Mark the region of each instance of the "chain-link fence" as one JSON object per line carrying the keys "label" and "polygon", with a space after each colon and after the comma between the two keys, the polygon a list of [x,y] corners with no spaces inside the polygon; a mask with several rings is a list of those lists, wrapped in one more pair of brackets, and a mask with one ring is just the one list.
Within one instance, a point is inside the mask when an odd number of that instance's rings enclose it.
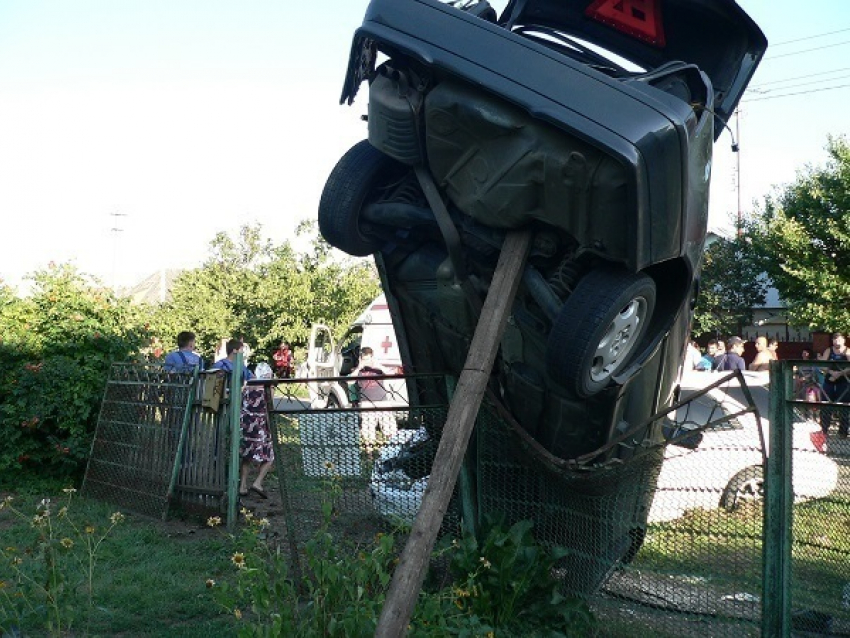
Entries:
{"label": "chain-link fence", "polygon": [[[661,428],[653,420],[627,429],[597,451],[572,460],[556,459],[518,425],[491,395],[482,407],[443,533],[458,534],[461,518],[473,528],[491,514],[508,523],[531,519],[538,541],[569,550],[556,569],[565,593],[587,598],[610,630],[627,635],[691,635],[736,636],[759,634],[762,549],[760,483],[746,480],[764,468],[763,438],[755,402],[739,374],[723,378],[706,372],[685,402],[656,418],[664,420]],[[296,380],[277,384],[273,415],[279,443],[277,454],[289,543],[296,563],[303,554],[303,544],[323,523],[323,510],[332,512],[333,533],[341,539],[363,541],[394,525],[410,526],[420,505],[447,410],[445,398],[426,405],[416,390],[409,405],[362,402],[358,408],[342,409],[329,399],[332,394]],[[663,431],[666,437],[646,441],[646,432]],[[322,384],[349,384],[351,379],[322,379]],[[443,397],[451,393],[442,379]]]}
{"label": "chain-link fence", "polygon": [[850,440],[847,435],[850,428],[850,363],[800,361],[780,361],[771,368],[773,403],[770,416],[776,425],[771,431],[767,481],[766,536],[767,545],[765,590],[767,635],[786,636],[800,631],[802,635],[850,635]]}
{"label": "chain-link fence", "polygon": [[[442,532],[453,536],[494,514],[508,523],[530,519],[538,542],[568,550],[556,569],[564,593],[587,599],[609,636],[729,636],[850,635],[850,487],[848,475],[850,403],[805,362],[779,362],[767,373],[693,373],[683,377],[680,402],[647,422],[623,427],[603,447],[575,459],[557,459],[516,422],[492,394],[485,398]],[[369,380],[388,390],[380,393],[355,392],[351,378],[266,381],[285,536],[295,571],[303,570],[304,545],[322,526],[340,541],[369,542],[377,532],[409,528],[421,504],[446,416],[453,383],[438,374],[404,378],[376,377]],[[162,515],[175,500],[218,508],[232,478],[226,400],[216,412],[203,409],[204,388],[190,377],[137,366],[115,366],[109,381],[83,491],[152,515]],[[343,408],[334,396],[349,396],[353,407]]]}

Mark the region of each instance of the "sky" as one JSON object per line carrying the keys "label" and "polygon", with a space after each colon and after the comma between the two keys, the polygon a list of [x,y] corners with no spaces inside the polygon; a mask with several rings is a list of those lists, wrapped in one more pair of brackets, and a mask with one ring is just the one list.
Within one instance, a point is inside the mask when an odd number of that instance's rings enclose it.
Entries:
{"label": "sky", "polygon": [[[0,210],[5,240],[0,251],[0,279],[25,291],[26,276],[53,263],[70,263],[110,285],[131,286],[160,269],[200,267],[217,232],[235,233],[243,224],[261,224],[264,235],[278,243],[293,239],[296,224],[315,217],[324,181],[341,154],[366,135],[364,90],[353,106],[340,106],[339,99],[352,36],[368,4],[365,0],[326,0],[322,2],[174,0],[0,0]],[[742,103],[740,122],[730,122],[742,149],[737,157],[730,151],[731,137],[726,132],[715,146],[709,226],[727,230],[739,207],[746,211],[776,187],[791,182],[800,168],[825,163],[827,135],[847,134],[850,124],[845,105],[850,97],[850,4],[845,0],[739,0],[765,32],[771,45]]]}

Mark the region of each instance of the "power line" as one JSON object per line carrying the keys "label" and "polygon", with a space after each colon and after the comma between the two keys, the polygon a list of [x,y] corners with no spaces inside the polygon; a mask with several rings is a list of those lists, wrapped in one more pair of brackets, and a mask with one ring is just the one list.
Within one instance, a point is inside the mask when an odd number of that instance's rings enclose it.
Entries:
{"label": "power line", "polygon": [[769,44],[770,48],[774,48],[776,47],[798,42],[805,41],[839,33],[850,31],[850,28],[846,28],[837,30],[813,35],[775,43]]}
{"label": "power line", "polygon": [[750,87],[750,90],[755,94],[762,95],[778,91],[785,91],[796,88],[816,84],[820,84],[850,77],[850,73],[829,78],[816,79],[808,82],[799,82],[785,86],[759,90],[759,87]]}
{"label": "power line", "polygon": [[747,103],[775,99],[800,95],[809,95],[814,93],[850,87],[850,83],[831,87],[826,87],[819,89],[815,89],[806,91],[802,91],[778,95],[753,98],[741,100],[741,103]]}
{"label": "power line", "polygon": [[749,89],[751,90],[765,86],[779,83],[788,82],[800,79],[808,79],[812,77],[840,72],[850,70],[850,67],[844,67],[838,69],[807,74],[803,76],[798,76],[765,82],[750,86]]}
{"label": "power line", "polygon": [[850,40],[823,46],[787,53],[774,56],[766,56],[762,61],[764,62],[786,57],[797,55],[845,45],[850,43]]}

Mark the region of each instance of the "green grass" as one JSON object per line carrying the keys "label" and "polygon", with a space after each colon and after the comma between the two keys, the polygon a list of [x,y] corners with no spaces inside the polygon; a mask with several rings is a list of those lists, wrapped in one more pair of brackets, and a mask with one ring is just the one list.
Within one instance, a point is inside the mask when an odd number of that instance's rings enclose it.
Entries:
{"label": "green grass", "polygon": [[[73,610],[75,635],[108,636],[214,636],[235,634],[235,619],[223,614],[205,585],[209,577],[221,582],[233,576],[228,568],[231,543],[222,532],[199,527],[194,534],[187,533],[189,528],[176,534],[177,526],[167,526],[143,517],[127,514],[126,520],[115,527],[100,547],[93,583],[93,608],[87,625],[85,604]],[[26,554],[27,548],[33,548],[36,531],[29,522],[18,520],[7,510],[0,512],[0,528],[4,547],[17,547],[24,560],[37,560]],[[93,524],[100,531],[115,510],[113,506],[82,498],[74,498],[70,508],[70,517],[81,525]],[[27,513],[34,511],[36,501],[26,495],[15,497],[14,506]],[[25,635],[42,635],[39,617],[30,617],[29,624],[21,627]],[[0,565],[0,580],[10,584],[14,577],[7,562]],[[54,501],[63,501],[61,491]],[[0,624],[8,622],[0,616]]]}

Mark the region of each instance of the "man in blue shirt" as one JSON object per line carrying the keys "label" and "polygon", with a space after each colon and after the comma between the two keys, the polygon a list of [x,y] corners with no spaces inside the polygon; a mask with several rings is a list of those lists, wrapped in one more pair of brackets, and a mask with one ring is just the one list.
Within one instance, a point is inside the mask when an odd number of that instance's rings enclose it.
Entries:
{"label": "man in blue shirt", "polygon": [[200,372],[203,368],[203,361],[201,357],[194,352],[196,335],[192,332],[188,331],[181,331],[177,337],[177,343],[178,349],[169,353],[166,357],[163,366],[164,370],[168,372],[181,372],[185,373],[192,372],[196,366]]}
{"label": "man in blue shirt", "polygon": [[[217,361],[212,365],[210,369],[220,369],[230,374],[234,368],[234,362],[238,353],[242,351],[243,346],[243,342],[237,339],[232,339],[226,342],[226,358]],[[243,382],[254,378],[254,374],[243,364],[243,374],[242,378]]]}
{"label": "man in blue shirt", "polygon": [[730,338],[727,342],[727,347],[726,352],[722,359],[719,363],[717,369],[719,371],[746,370],[746,365],[742,356],[744,351],[744,341],[738,336]]}

